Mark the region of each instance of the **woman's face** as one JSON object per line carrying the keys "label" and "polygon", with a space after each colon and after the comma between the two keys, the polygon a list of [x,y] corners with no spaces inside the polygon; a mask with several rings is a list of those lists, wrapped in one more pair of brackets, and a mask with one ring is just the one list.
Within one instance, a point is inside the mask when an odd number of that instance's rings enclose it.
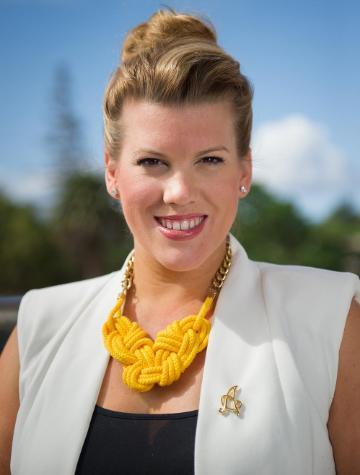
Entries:
{"label": "woman's face", "polygon": [[198,105],[167,106],[141,101],[126,101],[123,107],[121,122],[124,134],[121,152],[114,163],[106,154],[106,179],[109,193],[116,185],[126,221],[133,235],[136,255],[146,259],[154,259],[169,270],[184,271],[198,268],[218,252],[224,253],[224,242],[236,215],[239,197],[246,195],[239,190],[243,184],[249,190],[251,175],[251,156],[240,161],[237,151],[231,107],[227,102],[206,103]]}

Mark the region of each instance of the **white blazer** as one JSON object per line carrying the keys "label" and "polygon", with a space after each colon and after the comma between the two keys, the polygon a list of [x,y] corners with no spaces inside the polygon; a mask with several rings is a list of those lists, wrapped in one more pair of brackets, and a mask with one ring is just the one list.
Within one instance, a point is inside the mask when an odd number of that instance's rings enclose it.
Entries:
{"label": "white blazer", "polygon": [[[336,382],[339,349],[347,314],[353,295],[360,301],[359,279],[352,274],[295,266],[281,266],[250,261],[240,243],[232,235],[233,264],[217,303],[207,350],[201,390],[195,445],[195,475],[311,475],[335,475],[334,463],[326,425]],[[13,475],[69,475],[74,473],[108,362],[109,356],[103,346],[101,328],[119,293],[123,270],[94,279],[31,291],[23,298],[18,316],[18,331],[20,354],[20,407],[14,432],[11,468]],[[243,404],[239,417],[232,413],[224,416],[219,413],[221,398],[233,384],[240,387],[238,395]]]}

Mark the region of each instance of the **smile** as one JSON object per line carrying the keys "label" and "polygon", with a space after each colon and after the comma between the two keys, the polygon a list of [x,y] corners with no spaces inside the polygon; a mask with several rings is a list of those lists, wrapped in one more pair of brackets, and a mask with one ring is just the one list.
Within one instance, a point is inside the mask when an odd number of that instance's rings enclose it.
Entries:
{"label": "smile", "polygon": [[191,230],[199,226],[203,222],[206,217],[205,215],[201,215],[203,216],[198,216],[185,219],[167,218],[158,217],[157,220],[161,225],[161,226],[170,230],[182,231],[186,231]]}

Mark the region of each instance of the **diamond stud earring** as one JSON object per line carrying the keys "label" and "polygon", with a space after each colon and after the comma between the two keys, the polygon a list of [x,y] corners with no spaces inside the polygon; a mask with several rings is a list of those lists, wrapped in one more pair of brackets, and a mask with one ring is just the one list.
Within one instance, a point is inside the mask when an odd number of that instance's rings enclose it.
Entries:
{"label": "diamond stud earring", "polygon": [[119,193],[118,194],[118,190],[117,187],[114,187],[111,191],[111,195],[115,198],[117,198]]}
{"label": "diamond stud earring", "polygon": [[246,193],[247,191],[247,189],[243,184],[240,189],[240,190],[242,193]]}

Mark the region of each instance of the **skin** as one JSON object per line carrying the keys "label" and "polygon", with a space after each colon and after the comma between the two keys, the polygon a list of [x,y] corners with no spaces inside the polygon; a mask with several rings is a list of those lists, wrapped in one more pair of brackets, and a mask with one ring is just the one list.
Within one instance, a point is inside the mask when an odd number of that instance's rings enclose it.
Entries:
{"label": "skin", "polygon": [[[249,190],[251,178],[251,153],[241,159],[237,156],[231,108],[225,103],[207,104],[172,108],[141,102],[129,102],[124,105],[122,120],[125,132],[121,153],[115,160],[105,154],[106,181],[109,194],[116,186],[127,222],[134,236],[135,254],[135,282],[127,300],[124,313],[139,323],[152,337],[170,321],[198,311],[211,279],[222,260],[225,249],[225,238],[235,216],[238,200],[247,194],[240,191],[241,184]],[[348,316],[340,350],[337,384],[329,415],[328,428],[338,475],[359,474],[360,458],[360,404],[360,306],[353,300]],[[119,385],[120,367],[111,360],[97,402],[102,406],[132,412],[175,412],[189,410],[197,407],[202,370],[205,356],[204,351],[179,381],[164,391],[155,390],[141,394]],[[9,474],[10,454],[14,425],[19,405],[19,361],[16,330],[14,330],[0,358],[0,475]],[[207,214],[207,220],[202,232],[193,239],[186,241],[171,241],[162,235],[153,216],[194,213]],[[198,152],[214,147],[222,149],[203,154]],[[154,153],[140,153],[138,149],[151,149]],[[208,160],[208,156],[218,157],[224,161]],[[121,401],[122,407],[114,407],[115,401]],[[153,160],[138,163],[147,157]]]}
{"label": "skin", "polygon": [[[109,192],[116,188],[127,223],[134,237],[135,261],[135,284],[138,301],[147,302],[146,330],[151,332],[153,326],[163,327],[182,307],[184,302],[191,300],[203,301],[212,277],[221,263],[225,252],[225,240],[236,215],[238,200],[247,194],[239,190],[243,184],[249,191],[251,178],[251,155],[238,159],[231,106],[228,102],[208,103],[194,106],[172,107],[142,102],[129,101],[124,104],[122,116],[124,135],[120,156],[115,160],[105,155],[106,181]],[[208,216],[203,231],[196,238],[185,241],[175,241],[162,236],[154,216],[185,215],[189,213],[197,213]],[[152,306],[167,310],[154,313]],[[156,314],[156,321],[149,320],[149,315]],[[146,321],[143,317],[137,312],[137,318]],[[200,153],[209,149],[215,149],[207,153]],[[157,295],[156,304],[152,296]],[[142,150],[151,150],[151,154]]]}
{"label": "skin", "polygon": [[339,366],[335,393],[329,415],[328,425],[329,437],[332,444],[334,457],[336,465],[336,470],[338,475],[356,475],[360,473],[360,369],[360,307],[359,303],[353,300],[346,323],[339,355]]}
{"label": "skin", "polygon": [[12,439],[16,417],[19,406],[19,361],[17,333],[15,328],[7,342],[0,356],[0,475],[6,475],[10,474],[10,459]]}

